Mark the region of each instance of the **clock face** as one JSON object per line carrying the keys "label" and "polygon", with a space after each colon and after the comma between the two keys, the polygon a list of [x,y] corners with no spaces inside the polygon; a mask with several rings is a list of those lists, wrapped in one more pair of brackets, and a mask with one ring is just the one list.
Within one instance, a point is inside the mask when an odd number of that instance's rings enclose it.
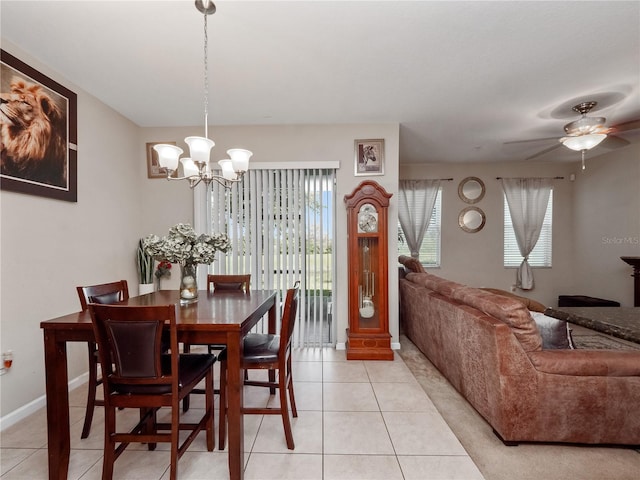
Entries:
{"label": "clock face", "polygon": [[377,212],[374,206],[370,204],[364,204],[360,209],[358,216],[358,229],[359,233],[370,233],[378,231],[378,217]]}

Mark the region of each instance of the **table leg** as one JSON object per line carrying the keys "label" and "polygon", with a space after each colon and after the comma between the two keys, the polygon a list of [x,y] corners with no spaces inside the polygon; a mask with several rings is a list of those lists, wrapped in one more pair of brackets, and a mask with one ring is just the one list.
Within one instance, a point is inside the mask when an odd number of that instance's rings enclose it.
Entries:
{"label": "table leg", "polygon": [[47,410],[48,456],[49,479],[66,479],[69,465],[70,445],[69,404],[67,385],[68,385],[66,341],[58,341],[56,332],[45,330],[44,335],[46,392]]}
{"label": "table leg", "polygon": [[227,398],[228,408],[227,412],[228,432],[228,448],[230,480],[242,480],[244,471],[244,428],[242,411],[243,399],[243,395],[244,373],[241,368],[241,364],[240,360],[243,346],[242,341],[243,339],[239,332],[233,332],[227,334]]}

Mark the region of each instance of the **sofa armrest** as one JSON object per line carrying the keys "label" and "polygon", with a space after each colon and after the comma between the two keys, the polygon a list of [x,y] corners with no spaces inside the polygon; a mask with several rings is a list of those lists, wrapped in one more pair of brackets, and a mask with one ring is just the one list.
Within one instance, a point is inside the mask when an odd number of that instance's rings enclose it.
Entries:
{"label": "sofa armrest", "polygon": [[540,372],[561,375],[590,376],[608,376],[612,377],[635,376],[640,376],[640,351],[584,350],[545,350],[541,351],[528,352],[529,357],[535,369]]}

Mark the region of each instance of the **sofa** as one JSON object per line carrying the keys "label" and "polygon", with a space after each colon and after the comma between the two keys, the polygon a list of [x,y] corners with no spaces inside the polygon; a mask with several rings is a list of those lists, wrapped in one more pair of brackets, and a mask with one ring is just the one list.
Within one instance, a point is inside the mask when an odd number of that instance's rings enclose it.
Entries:
{"label": "sofa", "polygon": [[527,304],[526,299],[468,286],[427,273],[412,259],[400,257],[406,271],[400,280],[401,330],[490,425],[504,444],[512,445],[522,442],[551,442],[640,446],[640,351],[586,350],[566,348],[543,348],[542,337],[528,307],[545,308],[541,305]]}

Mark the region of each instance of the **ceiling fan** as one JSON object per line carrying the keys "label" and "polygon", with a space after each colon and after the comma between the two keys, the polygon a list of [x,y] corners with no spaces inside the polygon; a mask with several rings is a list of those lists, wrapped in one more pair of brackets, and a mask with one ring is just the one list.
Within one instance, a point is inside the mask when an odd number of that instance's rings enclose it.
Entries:
{"label": "ceiling fan", "polygon": [[555,137],[542,139],[505,142],[506,144],[521,143],[542,140],[558,140],[558,143],[526,158],[526,160],[534,159],[560,147],[564,146],[572,150],[582,152],[582,169],[586,168],[584,162],[585,152],[597,146],[606,140],[609,146],[621,147],[629,144],[630,142],[613,134],[640,128],[640,119],[622,123],[609,127],[605,126],[606,118],[586,115],[597,105],[597,101],[586,101],[573,106],[572,110],[582,115],[579,119],[568,123],[564,126],[565,136],[559,138]]}

